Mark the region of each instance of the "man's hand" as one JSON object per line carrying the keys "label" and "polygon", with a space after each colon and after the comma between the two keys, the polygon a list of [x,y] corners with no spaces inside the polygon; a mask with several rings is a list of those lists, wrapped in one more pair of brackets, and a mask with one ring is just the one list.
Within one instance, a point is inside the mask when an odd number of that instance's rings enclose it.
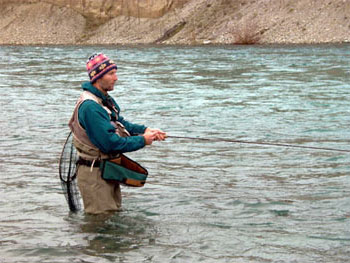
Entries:
{"label": "man's hand", "polygon": [[145,131],[145,133],[143,135],[145,140],[145,144],[147,145],[151,145],[153,141],[158,140],[156,141],[161,141],[165,140],[166,136],[166,133],[158,129],[147,128]]}

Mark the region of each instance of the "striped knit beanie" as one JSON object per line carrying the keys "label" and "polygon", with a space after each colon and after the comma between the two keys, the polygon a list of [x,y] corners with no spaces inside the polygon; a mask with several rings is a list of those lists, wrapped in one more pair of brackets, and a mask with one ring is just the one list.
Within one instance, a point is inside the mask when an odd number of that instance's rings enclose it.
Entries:
{"label": "striped knit beanie", "polygon": [[95,54],[90,57],[89,58],[86,64],[86,66],[90,80],[91,83],[93,83],[98,79],[102,77],[108,72],[113,69],[117,69],[117,65],[105,55],[101,53],[99,54]]}

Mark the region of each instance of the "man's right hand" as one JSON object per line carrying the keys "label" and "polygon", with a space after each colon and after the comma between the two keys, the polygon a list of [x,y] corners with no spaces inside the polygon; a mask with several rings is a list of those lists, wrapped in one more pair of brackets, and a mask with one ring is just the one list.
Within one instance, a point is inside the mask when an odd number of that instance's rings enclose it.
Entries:
{"label": "man's right hand", "polygon": [[156,138],[157,132],[150,129],[146,129],[145,133],[143,135],[145,142],[146,145],[151,145],[152,143]]}

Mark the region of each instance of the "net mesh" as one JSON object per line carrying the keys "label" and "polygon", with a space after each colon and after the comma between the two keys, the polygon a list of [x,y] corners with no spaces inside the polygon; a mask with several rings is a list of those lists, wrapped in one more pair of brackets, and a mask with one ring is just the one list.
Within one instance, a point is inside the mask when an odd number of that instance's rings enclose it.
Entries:
{"label": "net mesh", "polygon": [[81,210],[81,198],[79,190],[77,186],[76,171],[76,163],[78,159],[78,155],[75,148],[73,144],[73,139],[72,132],[70,132],[67,138],[65,143],[60,157],[59,168],[59,175],[64,195],[68,204],[70,211],[75,212]]}

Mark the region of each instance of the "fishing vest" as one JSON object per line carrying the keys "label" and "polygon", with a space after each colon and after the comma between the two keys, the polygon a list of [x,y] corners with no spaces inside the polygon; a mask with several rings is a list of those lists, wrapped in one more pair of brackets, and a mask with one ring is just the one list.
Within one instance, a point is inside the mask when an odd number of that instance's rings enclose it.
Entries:
{"label": "fishing vest", "polygon": [[79,157],[90,161],[113,158],[117,155],[113,155],[104,153],[91,142],[87,134],[85,129],[81,126],[79,121],[78,114],[79,108],[82,103],[87,100],[92,100],[99,104],[108,114],[111,120],[111,124],[115,127],[115,133],[121,137],[125,137],[130,136],[129,132],[126,129],[123,124],[122,124],[116,120],[112,121],[111,114],[114,109],[117,119],[118,113],[116,108],[111,109],[106,106],[102,104],[102,99],[96,96],[88,91],[84,91],[81,95],[77,102],[71,118],[69,122],[69,126],[73,134],[73,143],[77,150]]}

